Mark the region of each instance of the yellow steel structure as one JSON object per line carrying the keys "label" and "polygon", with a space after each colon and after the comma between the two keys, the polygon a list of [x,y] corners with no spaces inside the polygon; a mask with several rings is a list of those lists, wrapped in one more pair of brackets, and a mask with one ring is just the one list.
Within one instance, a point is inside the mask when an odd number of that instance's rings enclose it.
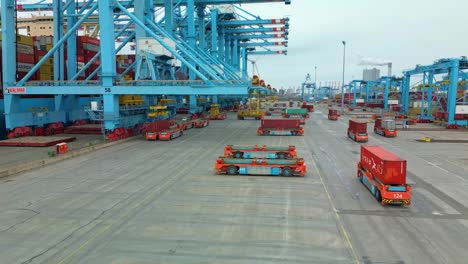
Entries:
{"label": "yellow steel structure", "polygon": [[216,116],[220,115],[219,105],[217,104],[212,104],[211,106],[210,113],[210,117],[218,117]]}
{"label": "yellow steel structure", "polygon": [[164,106],[172,104],[175,101],[172,99],[159,99],[158,102],[158,106]]}
{"label": "yellow steel structure", "polygon": [[147,116],[149,117],[147,118],[153,118],[161,116],[168,116],[169,114],[169,112],[167,110],[167,106],[162,106],[156,105],[158,106],[151,106],[149,107],[150,111]]}
{"label": "yellow steel structure", "polygon": [[240,119],[244,119],[246,117],[253,117],[257,119],[260,119],[264,114],[264,110],[263,112],[260,108],[260,96],[258,90],[254,90],[256,91],[250,94],[254,97],[249,98],[248,107],[247,109],[239,110],[237,115],[239,120]]}
{"label": "yellow steel structure", "polygon": [[119,98],[119,104],[122,105],[143,105],[144,101],[142,96],[140,95],[120,95]]}

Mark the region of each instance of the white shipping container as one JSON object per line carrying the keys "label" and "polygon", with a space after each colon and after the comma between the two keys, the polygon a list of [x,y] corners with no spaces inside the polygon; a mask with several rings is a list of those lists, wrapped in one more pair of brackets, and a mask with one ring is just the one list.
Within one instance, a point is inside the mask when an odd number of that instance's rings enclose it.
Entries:
{"label": "white shipping container", "polygon": [[34,55],[34,47],[32,46],[27,45],[23,44],[17,44],[17,53],[25,54],[30,55]]}
{"label": "white shipping container", "polygon": [[384,129],[393,130],[395,129],[395,121],[393,120],[382,120],[382,126]]}
{"label": "white shipping container", "polygon": [[388,104],[391,105],[395,105],[399,104],[399,101],[397,100],[388,100]]}
{"label": "white shipping container", "polygon": [[364,99],[356,99],[356,103],[364,103]]}
{"label": "white shipping container", "polygon": [[53,44],[53,40],[54,40],[52,36],[46,36],[45,39],[45,44]]}
{"label": "white shipping container", "polygon": [[98,110],[98,102],[96,101],[91,101],[91,110],[96,111]]}
{"label": "white shipping container", "polygon": [[[170,57],[174,57],[171,52],[170,52],[164,47],[156,40],[152,38],[140,38],[137,40],[137,44],[138,52],[140,52],[145,51],[155,55],[164,55]],[[173,49],[176,49],[176,43],[171,40],[166,38],[162,38],[165,44],[166,44]]]}
{"label": "white shipping container", "polygon": [[33,64],[17,62],[17,72],[21,72],[26,73],[32,70],[32,69],[35,65]]}
{"label": "white shipping container", "polygon": [[217,5],[216,8],[217,9],[219,14],[236,14],[235,9],[233,5],[225,4],[221,5]]}
{"label": "white shipping container", "polygon": [[468,105],[456,105],[455,113],[458,114],[468,114]]}
{"label": "white shipping container", "polygon": [[[77,72],[79,72],[85,65],[85,63],[83,62],[77,62]],[[82,72],[79,76],[80,77],[84,77],[86,76],[86,72]],[[66,60],[66,64],[68,65],[68,60]]]}
{"label": "white shipping container", "polygon": [[88,51],[99,52],[100,50],[100,46],[95,45],[93,44],[87,43],[83,43],[83,49]]}
{"label": "white shipping container", "polygon": [[[422,107],[422,101],[415,101],[414,103],[413,101],[413,106],[414,108],[418,108]],[[428,106],[428,102],[426,100],[424,103],[424,107],[427,107]]]}

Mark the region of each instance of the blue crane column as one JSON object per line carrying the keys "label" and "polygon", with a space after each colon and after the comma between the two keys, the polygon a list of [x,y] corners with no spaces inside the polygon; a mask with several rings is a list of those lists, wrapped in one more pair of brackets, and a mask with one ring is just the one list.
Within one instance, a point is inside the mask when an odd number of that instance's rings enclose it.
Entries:
{"label": "blue crane column", "polygon": [[[8,65],[8,67],[3,67],[3,84],[4,90],[13,84],[16,80],[16,47],[15,24],[15,1],[11,0],[1,0],[2,30],[2,61],[3,65]],[[4,92],[4,105],[6,125],[7,128],[12,128],[13,120],[11,114],[17,112],[19,108],[19,96],[10,94]]]}
{"label": "blue crane column", "polygon": [[[195,9],[194,0],[187,0],[187,11],[188,30],[188,34],[187,38],[189,45],[192,49],[196,49],[196,41],[195,20],[195,14],[194,16]],[[193,70],[189,70],[189,80],[195,80],[196,76],[195,72]]]}
{"label": "blue crane column", "polygon": [[165,0],[164,6],[165,10],[165,18],[164,16],[165,22],[165,30],[169,33],[167,34],[173,35],[173,0]]}
{"label": "blue crane column", "polygon": [[403,79],[402,88],[402,108],[401,112],[404,113],[408,113],[409,109],[409,97],[410,83],[411,75],[406,73],[405,74]]}
{"label": "blue crane column", "polygon": [[454,59],[451,66],[449,74],[450,74],[450,85],[448,91],[448,124],[455,124],[456,101],[456,100],[458,84],[459,70],[460,60],[458,59]]}
{"label": "blue crane column", "polygon": [[242,60],[242,78],[245,80],[249,79],[248,78],[248,71],[247,73],[248,68],[247,51],[245,47],[243,47],[241,48]]}
{"label": "blue crane column", "polygon": [[429,88],[427,94],[428,107],[426,108],[428,109],[426,117],[427,117],[427,119],[431,120],[433,119],[432,112],[432,99],[433,89],[434,73],[435,72],[431,71],[428,76],[429,79],[428,80]]}
{"label": "blue crane column", "polygon": [[113,11],[113,0],[99,0],[99,13],[100,35],[102,73],[101,78],[104,89],[103,102],[104,100],[104,125],[106,130],[114,130],[119,124],[120,115],[119,110],[119,96],[114,93],[113,81],[116,73],[114,30]]}
{"label": "blue crane column", "polygon": [[232,63],[235,69],[238,71],[240,70],[240,66],[239,48],[239,40],[233,38],[232,58]]}
{"label": "blue crane column", "polygon": [[384,97],[384,110],[387,111],[388,109],[389,91],[392,79],[391,77],[386,77],[384,78],[385,80]]}
{"label": "blue crane column", "polygon": [[225,37],[224,30],[221,28],[218,33],[218,56],[219,60],[224,61],[224,52],[225,42],[224,44]]}
{"label": "blue crane column", "polygon": [[[196,41],[195,22],[195,18],[194,14],[195,10],[194,0],[187,0],[187,10],[188,32],[188,37],[187,35],[188,42],[190,47],[194,49],[196,46]],[[195,113],[197,110],[197,104],[196,95],[190,95],[189,105],[190,113]],[[189,80],[195,80],[196,76],[195,74],[196,73],[191,70],[189,70]]]}
{"label": "blue crane column", "polygon": [[227,64],[232,65],[231,58],[232,55],[231,50],[231,41],[230,34],[225,34],[225,40],[224,45],[225,43],[224,56],[224,60]]}
{"label": "blue crane column", "polygon": [[369,80],[366,84],[366,95],[365,102],[366,104],[369,103],[370,91],[370,87],[372,86],[372,82],[370,81]]}
{"label": "blue crane column", "polygon": [[425,116],[424,110],[425,108],[425,96],[426,78],[426,71],[425,73],[424,71],[423,76],[421,91],[421,102],[420,113],[420,117],[422,120]]}
{"label": "blue crane column", "polygon": [[[62,39],[64,33],[63,30],[63,12],[62,10],[63,2],[59,0],[54,0],[53,8],[54,38],[54,46]],[[54,55],[54,80],[64,80],[64,49],[62,46]],[[75,57],[73,65],[76,65],[76,59]],[[67,8],[67,13],[69,10]]]}
{"label": "blue crane column", "polygon": [[210,9],[211,23],[211,54],[213,58],[217,59],[218,57],[218,40],[217,42],[218,37],[217,22],[218,10],[213,8],[214,9]]}
{"label": "blue crane column", "polygon": [[205,50],[206,50],[206,38],[205,33],[206,35],[205,28],[205,6],[203,5],[197,5],[197,9],[198,25],[198,31],[199,35],[198,38],[199,44],[198,44],[200,49]]}
{"label": "blue crane column", "polygon": [[356,98],[357,96],[356,97],[357,92],[356,94],[357,86],[357,82],[353,82],[353,106],[356,107]]}
{"label": "blue crane column", "polygon": [[[55,105],[55,118],[53,118],[49,121],[73,121],[81,119],[86,119],[86,113],[82,110],[79,109],[79,96],[75,95],[54,95]],[[67,41],[67,61],[64,60],[64,47],[60,48],[58,53],[59,57],[58,60],[59,65],[58,69],[54,68],[54,73],[57,69],[59,74],[58,80],[65,80],[64,71],[65,62],[67,65],[67,76],[69,78],[77,73],[77,35],[71,35]],[[75,13],[76,9],[76,2],[69,2],[66,10],[67,16],[67,28],[73,28],[77,22],[77,18]],[[54,42],[57,43],[63,36],[63,26],[60,21],[60,18],[58,23],[60,28],[55,29],[59,35],[54,36]],[[63,14],[61,1],[56,1],[59,11],[59,15]],[[64,113],[68,113],[67,117]],[[55,75],[53,79],[56,79]]]}

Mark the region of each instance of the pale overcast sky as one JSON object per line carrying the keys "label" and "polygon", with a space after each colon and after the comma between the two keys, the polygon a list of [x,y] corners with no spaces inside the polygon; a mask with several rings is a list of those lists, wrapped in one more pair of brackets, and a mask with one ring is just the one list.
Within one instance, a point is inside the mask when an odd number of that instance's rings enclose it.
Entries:
{"label": "pale overcast sky", "polygon": [[[430,64],[439,58],[456,57],[468,55],[468,29],[466,20],[468,7],[468,0],[447,0],[443,1],[427,0],[292,0],[291,6],[281,3],[247,4],[242,5],[247,11],[266,19],[290,16],[290,27],[288,55],[252,56],[248,59],[256,60],[262,78],[276,88],[298,86],[303,82],[307,73],[314,75],[314,66],[318,66],[318,82],[322,81],[341,80],[343,46],[341,40],[347,41],[346,82],[355,79],[361,79],[364,66],[358,65],[360,56],[369,57],[393,62],[393,75],[400,76],[403,70],[412,68],[417,64]],[[382,74],[387,72],[386,67],[380,67]],[[25,0],[24,2],[38,2],[34,0]]]}
{"label": "pale overcast sky", "polygon": [[[333,80],[341,80],[343,46],[341,41],[346,39],[347,45],[346,82],[355,79],[361,79],[363,66],[358,66],[359,56],[393,61],[393,75],[401,76],[403,70],[412,68],[417,64],[430,64],[439,58],[468,56],[468,29],[466,20],[468,7],[468,0],[447,0],[443,1],[427,0],[292,0],[292,4],[288,6],[279,3],[269,4],[243,5],[244,8],[263,18],[278,18],[288,14],[290,18],[290,27],[288,55],[253,56],[249,59],[256,60],[262,78],[277,88],[301,85],[307,73],[314,74],[314,66],[318,66],[318,81]],[[381,66],[381,73],[387,73],[386,68]]]}

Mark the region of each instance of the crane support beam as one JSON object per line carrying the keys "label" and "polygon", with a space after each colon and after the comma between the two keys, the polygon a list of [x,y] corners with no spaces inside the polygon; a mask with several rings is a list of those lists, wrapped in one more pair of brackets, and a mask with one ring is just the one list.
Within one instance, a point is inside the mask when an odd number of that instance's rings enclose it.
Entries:
{"label": "crane support beam", "polygon": [[246,26],[253,25],[277,25],[281,24],[284,25],[289,23],[289,18],[284,18],[282,19],[267,19],[247,20],[240,20],[222,21],[218,22],[219,26],[228,27]]}
{"label": "crane support beam", "polygon": [[168,84],[164,86],[153,86],[151,81],[147,81],[145,86],[145,81],[137,83],[129,83],[129,86],[115,86],[111,88],[102,86],[91,82],[87,85],[65,86],[36,86],[12,87],[5,89],[6,94],[11,95],[20,95],[24,94],[33,95],[53,95],[57,94],[70,95],[109,94],[120,95],[131,95],[135,94],[144,95],[229,95],[234,94],[243,95],[247,94],[247,90],[248,84],[229,85],[209,86],[200,84],[198,85],[186,85]]}
{"label": "crane support beam", "polygon": [[285,35],[287,31],[288,32],[286,28],[284,27],[271,27],[267,28],[256,28],[236,29],[224,29],[223,32],[226,33],[233,34],[237,34],[257,33],[268,32],[285,32]]}
{"label": "crane support beam", "polygon": [[287,47],[288,42],[250,42],[248,43],[240,43],[239,45],[242,47],[255,47],[272,46],[283,46]]}
{"label": "crane support beam", "polygon": [[267,39],[278,38],[282,38],[287,39],[287,38],[286,34],[257,34],[255,35],[234,35],[233,38],[241,40],[260,39]]}
{"label": "crane support beam", "polygon": [[251,51],[246,53],[249,55],[273,55],[280,54],[287,55],[287,51],[285,50],[281,50],[279,51]]}
{"label": "crane support beam", "polygon": [[[272,3],[274,2],[281,3],[281,2],[287,5],[291,5],[291,0],[195,0],[195,5],[209,5],[232,4],[245,4],[268,3]],[[16,8],[20,11],[36,11],[41,10],[39,11],[53,10],[53,4],[49,3],[42,3],[40,4],[18,4]],[[165,0],[154,0],[154,6],[161,6],[161,7],[165,5]],[[133,4],[133,1],[117,1],[124,5],[129,5],[130,8],[134,6],[128,4]],[[179,5],[187,5],[188,0],[181,0]],[[77,4],[81,6],[86,3],[80,0]]]}

